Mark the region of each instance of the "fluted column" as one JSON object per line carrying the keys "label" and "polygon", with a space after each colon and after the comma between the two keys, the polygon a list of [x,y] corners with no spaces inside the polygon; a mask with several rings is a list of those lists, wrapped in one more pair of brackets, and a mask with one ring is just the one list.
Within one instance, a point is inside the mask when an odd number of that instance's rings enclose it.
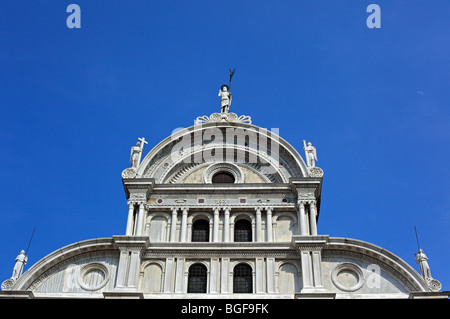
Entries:
{"label": "fluted column", "polygon": [[183,207],[182,210],[182,217],[181,228],[180,241],[182,242],[186,242],[187,224],[187,219],[188,209],[187,207]]}
{"label": "fluted column", "polygon": [[273,237],[272,232],[273,234],[272,227],[272,207],[267,207],[266,210],[266,222],[267,236],[267,240],[268,242],[272,242],[273,241]]}
{"label": "fluted column", "polygon": [[256,235],[255,241],[260,242],[261,240],[261,209],[262,208],[258,207],[256,209],[256,226],[255,237]]}
{"label": "fluted column", "polygon": [[316,201],[314,200],[312,201],[310,201],[310,214],[309,218],[310,224],[310,231],[311,235],[317,235],[317,225],[316,220],[317,214]]}
{"label": "fluted column", "polygon": [[230,209],[229,207],[225,207],[224,210],[224,242],[229,242],[230,227],[229,223]]}
{"label": "fluted column", "polygon": [[171,225],[170,242],[175,242],[176,240],[176,235],[177,217],[177,212],[178,208],[174,207],[172,207],[172,214]]}
{"label": "fluted column", "polygon": [[213,242],[218,242],[219,240],[219,207],[214,207],[214,211],[213,228]]}

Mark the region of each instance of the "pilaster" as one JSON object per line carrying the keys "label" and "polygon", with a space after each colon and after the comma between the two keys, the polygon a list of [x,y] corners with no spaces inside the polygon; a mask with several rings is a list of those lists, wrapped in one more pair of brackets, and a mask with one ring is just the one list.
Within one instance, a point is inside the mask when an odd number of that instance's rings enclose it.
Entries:
{"label": "pilaster", "polygon": [[145,236],[114,236],[113,241],[120,251],[119,266],[118,264],[117,275],[115,290],[126,291],[136,291],[138,282],[139,272],[141,261],[141,252],[149,246],[149,239]]}
{"label": "pilaster", "polygon": [[308,236],[293,236],[292,240],[293,246],[300,250],[303,286],[302,292],[324,292],[325,290],[323,285],[322,270],[322,260],[321,255],[322,249],[328,242],[329,237],[327,235],[321,236]]}

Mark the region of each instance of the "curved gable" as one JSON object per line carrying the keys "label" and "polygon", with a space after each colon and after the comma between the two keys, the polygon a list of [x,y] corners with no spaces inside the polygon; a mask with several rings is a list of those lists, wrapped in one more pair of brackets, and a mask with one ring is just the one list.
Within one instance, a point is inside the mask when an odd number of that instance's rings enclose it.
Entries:
{"label": "curved gable", "polygon": [[173,134],[154,147],[143,160],[137,171],[137,177],[154,178],[157,183],[205,183],[205,177],[204,172],[211,166],[217,163],[226,163],[234,165],[245,174],[244,183],[287,183],[291,177],[308,177],[306,165],[301,157],[295,149],[275,133],[253,125],[241,123],[210,123],[208,124],[196,125],[179,131]]}

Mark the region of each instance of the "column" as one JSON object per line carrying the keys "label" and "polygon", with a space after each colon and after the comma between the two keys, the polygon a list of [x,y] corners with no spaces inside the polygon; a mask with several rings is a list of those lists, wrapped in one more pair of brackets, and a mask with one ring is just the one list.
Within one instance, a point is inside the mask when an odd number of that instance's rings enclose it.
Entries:
{"label": "column", "polygon": [[255,240],[256,242],[260,242],[261,240],[261,209],[262,208],[258,207],[256,209],[256,221]]}
{"label": "column", "polygon": [[126,236],[130,236],[132,235],[134,220],[134,207],[135,203],[130,201],[128,203],[129,210],[128,208],[128,214],[126,230]]}
{"label": "column", "polygon": [[266,210],[267,217],[266,222],[267,236],[267,240],[268,242],[272,242],[273,240],[272,221],[272,207],[268,207]]}
{"label": "column", "polygon": [[213,228],[213,242],[218,242],[219,240],[219,207],[214,207],[214,211]]}
{"label": "column", "polygon": [[300,227],[300,234],[303,235],[307,235],[306,219],[305,212],[305,202],[301,200],[298,201],[298,206],[299,212],[298,216]]}
{"label": "column", "polygon": [[229,242],[230,227],[229,223],[230,209],[229,207],[225,207],[224,210],[224,242]]}
{"label": "column", "polygon": [[187,224],[187,219],[188,209],[187,207],[183,207],[182,210],[182,217],[180,241],[182,242],[186,242]]}
{"label": "column", "polygon": [[177,217],[177,212],[178,208],[174,207],[172,207],[172,212],[171,229],[170,238],[170,242],[175,242],[176,240],[176,235]]}
{"label": "column", "polygon": [[317,215],[316,202],[314,199],[314,201],[310,201],[310,214],[309,218],[310,224],[310,231],[311,235],[317,235],[317,228],[316,219]]}
{"label": "column", "polygon": [[145,204],[146,203],[142,202],[140,203],[139,204],[139,209],[137,219],[137,223],[135,233],[136,236],[138,236],[142,235],[142,231],[145,217]]}

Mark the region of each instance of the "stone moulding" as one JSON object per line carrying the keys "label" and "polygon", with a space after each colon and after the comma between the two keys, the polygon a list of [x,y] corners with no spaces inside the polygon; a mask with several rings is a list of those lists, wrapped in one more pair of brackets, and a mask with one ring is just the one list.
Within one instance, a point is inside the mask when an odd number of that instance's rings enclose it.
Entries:
{"label": "stone moulding", "polygon": [[237,114],[233,113],[214,113],[209,116],[209,117],[205,115],[197,117],[195,121],[195,125],[203,124],[207,123],[216,122],[233,122],[240,123],[251,124],[251,117],[246,115],[244,115],[238,116]]}

